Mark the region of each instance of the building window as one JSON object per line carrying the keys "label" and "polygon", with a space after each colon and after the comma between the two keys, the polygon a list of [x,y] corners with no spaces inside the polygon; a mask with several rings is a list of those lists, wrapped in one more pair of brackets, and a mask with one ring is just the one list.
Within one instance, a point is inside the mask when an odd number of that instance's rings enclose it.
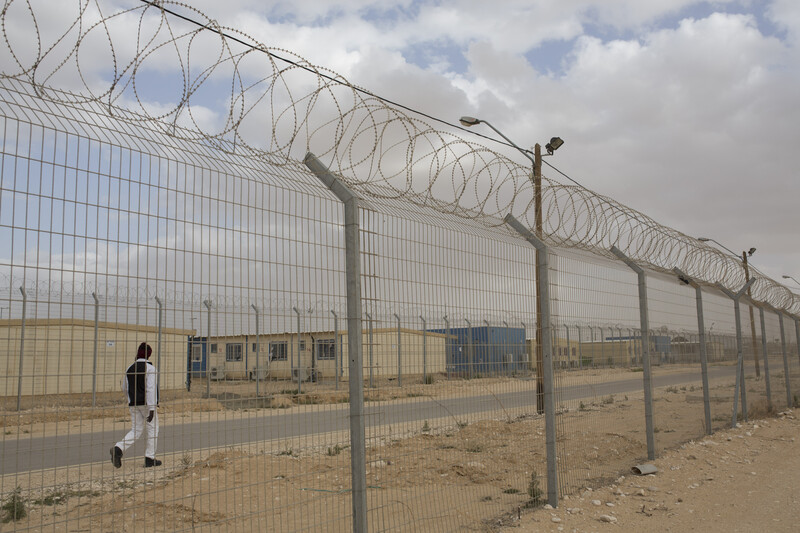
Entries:
{"label": "building window", "polygon": [[306,341],[304,340],[300,340],[299,343],[299,351],[305,351],[306,349]]}
{"label": "building window", "polygon": [[270,342],[269,347],[269,359],[272,361],[286,361],[288,357],[287,341],[279,341],[277,342]]}
{"label": "building window", "polygon": [[197,344],[193,344],[195,345],[192,345],[192,361],[195,362],[201,362],[202,360],[202,345]]}
{"label": "building window", "polygon": [[210,349],[211,353],[217,353],[217,345],[216,343],[212,343],[211,345],[210,343]]}
{"label": "building window", "polygon": [[336,347],[334,339],[323,339],[317,341],[317,360],[335,360],[335,351]]}
{"label": "building window", "polygon": [[226,345],[226,361],[231,362],[242,361],[242,357],[243,345],[240,343],[230,343]]}
{"label": "building window", "polygon": [[252,350],[254,353],[258,352],[258,344],[254,343],[252,345]]}

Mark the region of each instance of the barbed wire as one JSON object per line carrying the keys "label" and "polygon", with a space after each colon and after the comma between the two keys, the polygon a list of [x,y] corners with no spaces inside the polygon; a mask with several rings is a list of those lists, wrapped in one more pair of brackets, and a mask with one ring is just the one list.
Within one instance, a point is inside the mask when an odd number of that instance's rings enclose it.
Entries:
{"label": "barbed wire", "polygon": [[[353,189],[368,197],[401,199],[454,215],[496,225],[509,212],[529,227],[535,226],[534,194],[529,164],[521,164],[492,148],[461,137],[457,129],[437,130],[429,122],[445,122],[382,98],[352,83],[334,71],[314,65],[291,51],[266,45],[239,29],[223,26],[187,3],[174,1],[149,2],[105,14],[101,0],[75,0],[73,18],[54,16],[52,3],[6,0],[0,16],[4,49],[2,77],[28,81],[41,99],[73,104],[100,103],[108,114],[127,121],[159,121],[174,135],[191,140],[203,140],[223,151],[246,147],[248,155],[259,154],[274,165],[294,165],[310,150],[342,176]],[[738,290],[746,281],[741,262],[618,202],[577,185],[565,185],[546,177],[542,178],[543,239],[552,246],[584,249],[608,258],[614,244],[637,262],[668,273],[676,266],[698,281]],[[751,267],[753,299],[793,313],[800,313],[800,296]],[[210,120],[207,100],[219,98],[224,92],[227,103],[225,115]],[[173,84],[160,80],[168,72]]]}

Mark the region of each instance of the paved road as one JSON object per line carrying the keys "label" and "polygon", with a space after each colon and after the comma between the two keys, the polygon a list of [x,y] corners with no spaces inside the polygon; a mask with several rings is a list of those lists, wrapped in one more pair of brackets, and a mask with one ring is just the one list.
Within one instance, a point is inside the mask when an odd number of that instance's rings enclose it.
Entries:
{"label": "paved road", "polygon": [[[159,454],[174,453],[305,437],[339,431],[347,431],[349,407],[345,404],[319,406],[309,412],[276,414],[272,412],[256,417],[231,418],[214,421],[161,426],[158,442]],[[48,437],[9,439],[0,443],[0,462],[4,474],[59,467],[74,466],[107,460],[110,446],[124,435],[124,431],[114,430],[88,433],[78,433]],[[364,411],[368,436],[369,428],[396,425],[448,417],[458,419],[474,419],[475,415],[486,412],[530,406],[535,403],[535,391],[525,391],[432,400],[419,398],[413,400],[376,404],[366,403]],[[628,378],[593,385],[568,386],[560,388],[560,400],[565,401],[641,391],[642,375],[636,374]],[[699,381],[699,372],[653,376],[654,388]],[[734,376],[733,365],[709,368],[709,379]],[[125,455],[139,459],[143,456],[143,438]]]}

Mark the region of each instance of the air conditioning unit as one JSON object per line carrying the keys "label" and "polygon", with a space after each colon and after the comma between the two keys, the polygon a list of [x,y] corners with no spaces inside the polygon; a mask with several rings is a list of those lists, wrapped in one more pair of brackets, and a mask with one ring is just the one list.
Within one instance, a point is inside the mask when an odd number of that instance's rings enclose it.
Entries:
{"label": "air conditioning unit", "polygon": [[209,379],[217,381],[225,379],[225,370],[224,366],[211,366],[209,373]]}
{"label": "air conditioning unit", "polygon": [[292,381],[307,381],[310,379],[311,375],[310,369],[305,367],[299,368],[292,368]]}
{"label": "air conditioning unit", "polygon": [[269,369],[264,367],[254,368],[250,371],[250,379],[254,381],[256,380],[261,381],[265,381],[269,374]]}

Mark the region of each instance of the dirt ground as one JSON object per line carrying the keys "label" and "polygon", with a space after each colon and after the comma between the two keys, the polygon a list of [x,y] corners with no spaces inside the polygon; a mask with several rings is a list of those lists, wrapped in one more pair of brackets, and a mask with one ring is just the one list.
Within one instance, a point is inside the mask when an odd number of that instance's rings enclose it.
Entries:
{"label": "dirt ground", "polygon": [[776,418],[758,420],[742,424],[740,428],[720,431],[711,436],[690,442],[666,453],[650,463],[657,467],[658,473],[642,476],[626,474],[609,485],[586,489],[564,499],[557,509],[542,509],[522,514],[520,519],[503,530],[516,531],[592,532],[597,531],[667,531],[750,532],[755,531],[796,532],[800,522],[800,425],[791,410],[785,410]]}
{"label": "dirt ground", "polygon": [[[703,437],[701,390],[694,383],[655,390],[656,434],[659,473],[652,477],[632,477],[629,468],[646,460],[642,394],[599,395],[590,400],[564,402],[557,417],[559,474],[566,495],[557,509],[541,509],[547,489],[543,417],[498,408],[495,419],[472,421],[455,417],[372,429],[367,436],[367,502],[370,531],[593,531],[613,527],[623,531],[714,529],[720,521],[712,511],[732,520],[732,530],[749,523],[730,516],[759,500],[759,530],[777,531],[796,522],[799,488],[791,487],[799,466],[794,440],[799,428],[793,414],[783,409],[780,418],[745,424],[730,434],[721,430],[730,424],[731,383],[717,381],[711,388],[715,436]],[[271,446],[252,445],[163,457],[163,467],[145,470],[137,460],[125,459],[122,469],[115,470],[106,457],[94,464],[2,477],[4,509],[11,500],[13,487],[20,486],[18,501],[24,503],[27,515],[22,521],[0,524],[0,530],[99,531],[180,531],[351,531],[350,466],[346,435],[332,434]],[[414,389],[382,398],[382,402],[407,402],[411,410],[416,399],[492,393],[533,384],[501,378],[441,384],[423,395]],[[775,413],[766,406],[762,381],[746,380],[751,418]],[[627,376],[622,371],[570,376],[570,383],[582,382],[589,386]],[[281,411],[325,409],[325,405],[300,405]],[[31,422],[37,433],[48,434],[47,421]],[[775,375],[772,387],[778,392],[783,385],[782,376]],[[189,411],[190,420],[210,413]],[[606,514],[610,523],[598,521]],[[77,420],[82,425],[97,421]],[[706,515],[708,522],[695,521]]]}

